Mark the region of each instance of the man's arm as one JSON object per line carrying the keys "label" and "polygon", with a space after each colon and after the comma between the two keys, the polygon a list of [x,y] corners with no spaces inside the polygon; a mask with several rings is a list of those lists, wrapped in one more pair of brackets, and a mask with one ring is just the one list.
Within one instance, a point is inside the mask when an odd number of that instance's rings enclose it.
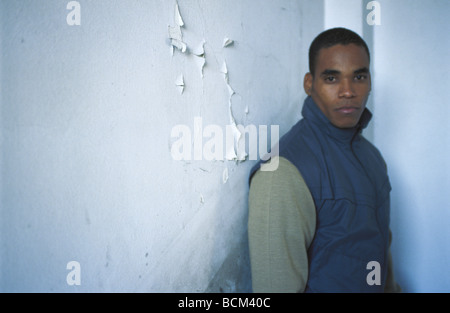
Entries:
{"label": "man's arm", "polygon": [[248,224],[250,255],[253,288],[253,292],[303,292],[306,286],[308,275],[308,259],[307,250],[314,236],[316,223],[316,212],[312,197],[301,175],[295,166],[286,159],[280,157],[278,169],[274,171],[257,171],[252,178],[249,194],[249,217]]}

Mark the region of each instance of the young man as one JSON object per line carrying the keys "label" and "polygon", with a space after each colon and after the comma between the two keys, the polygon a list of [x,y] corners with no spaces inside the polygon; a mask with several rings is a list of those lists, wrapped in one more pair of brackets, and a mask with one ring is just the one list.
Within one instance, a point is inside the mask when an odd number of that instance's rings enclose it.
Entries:
{"label": "young man", "polygon": [[369,292],[400,291],[392,275],[392,263],[389,250],[390,240],[390,185],[385,163],[379,151],[360,134],[371,118],[371,114],[365,107],[371,89],[370,54],[367,45],[358,34],[343,28],[334,28],[321,33],[312,43],[309,52],[309,62],[310,72],[305,75],[304,88],[307,95],[302,111],[303,118],[279,141],[279,155],[277,171],[261,170],[264,164],[258,164],[251,170],[250,179],[248,231],[253,288],[253,292]]}

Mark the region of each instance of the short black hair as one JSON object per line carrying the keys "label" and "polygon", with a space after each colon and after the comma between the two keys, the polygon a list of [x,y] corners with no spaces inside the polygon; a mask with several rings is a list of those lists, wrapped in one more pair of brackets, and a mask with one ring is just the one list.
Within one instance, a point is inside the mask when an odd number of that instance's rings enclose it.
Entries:
{"label": "short black hair", "polygon": [[309,51],[309,68],[310,72],[314,77],[314,73],[316,66],[316,61],[320,50],[324,48],[328,48],[339,44],[343,45],[354,44],[363,47],[366,51],[370,61],[370,54],[369,49],[367,45],[363,39],[356,33],[348,29],[344,28],[333,28],[325,31],[321,33],[315,38],[311,44]]}

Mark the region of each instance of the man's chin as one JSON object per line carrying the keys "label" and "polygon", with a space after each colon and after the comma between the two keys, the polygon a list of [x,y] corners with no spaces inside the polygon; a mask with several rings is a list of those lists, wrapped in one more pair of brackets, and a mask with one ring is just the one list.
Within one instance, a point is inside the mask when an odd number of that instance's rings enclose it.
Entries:
{"label": "man's chin", "polygon": [[338,121],[332,122],[333,125],[338,128],[343,129],[349,129],[353,128],[358,124],[358,120],[354,120],[350,121]]}

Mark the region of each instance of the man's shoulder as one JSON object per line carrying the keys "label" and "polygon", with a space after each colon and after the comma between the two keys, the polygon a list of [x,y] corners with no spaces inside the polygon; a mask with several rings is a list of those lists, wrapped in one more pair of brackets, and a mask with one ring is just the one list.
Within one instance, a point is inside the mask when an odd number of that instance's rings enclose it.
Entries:
{"label": "man's shoulder", "polygon": [[[316,138],[304,119],[302,119],[292,126],[290,130],[281,137],[277,144],[277,152],[273,154],[271,158],[274,160],[266,162],[260,161],[252,168],[250,175],[250,181],[257,170],[259,170],[266,163],[277,164],[278,167],[282,166],[282,169],[276,174],[280,174],[292,167],[301,172],[306,170],[303,168],[308,168],[313,171],[317,172],[320,168],[318,158],[321,158],[317,154],[321,149],[317,147]],[[274,159],[275,156],[280,158],[278,159]]]}
{"label": "man's shoulder", "polygon": [[265,164],[261,164],[261,167],[255,171],[251,184],[255,188],[267,188],[270,186],[277,186],[282,189],[287,188],[298,188],[298,186],[306,186],[305,182],[301,174],[296,166],[292,162],[287,159],[283,157],[277,156],[273,156],[271,162],[277,162],[277,168],[274,170],[265,170]]}
{"label": "man's shoulder", "polygon": [[376,166],[376,165],[380,166],[383,170],[387,170],[387,166],[383,156],[377,146],[376,146],[371,142],[367,139],[365,137],[361,136],[361,140],[364,146],[365,151],[366,155],[368,155],[372,161],[369,163],[373,165],[371,166]]}
{"label": "man's shoulder", "polygon": [[270,161],[276,163],[277,165],[276,169],[272,170],[270,170],[270,166],[269,166],[265,163],[261,163],[260,168],[257,169],[255,175],[257,172],[260,176],[283,177],[289,175],[296,172],[297,170],[295,166],[292,162],[285,158],[281,156],[273,156]]}
{"label": "man's shoulder", "polygon": [[313,166],[317,165],[317,158],[320,157],[321,150],[316,136],[308,124],[306,120],[302,119],[292,127],[290,131],[283,136],[279,142],[279,155],[290,161],[298,168],[301,163],[304,166]]}

